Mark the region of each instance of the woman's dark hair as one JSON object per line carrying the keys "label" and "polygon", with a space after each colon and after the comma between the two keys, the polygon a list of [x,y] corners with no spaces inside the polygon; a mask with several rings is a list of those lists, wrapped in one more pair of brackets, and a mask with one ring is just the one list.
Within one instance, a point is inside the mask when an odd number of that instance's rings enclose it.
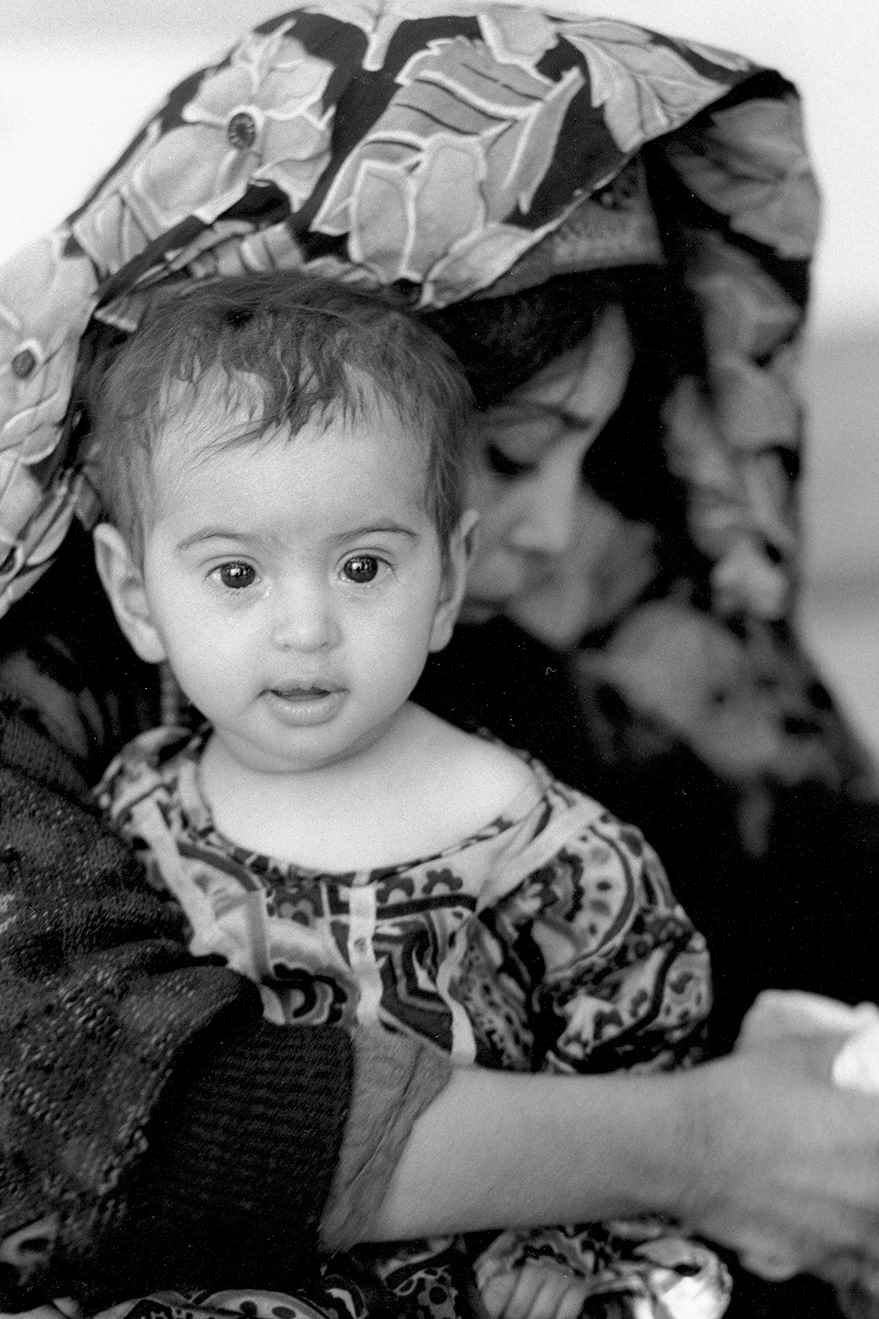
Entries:
{"label": "woman's dark hair", "polygon": [[650,373],[669,384],[682,372],[702,371],[701,327],[697,311],[676,270],[670,267],[639,265],[561,274],[542,284],[498,297],[486,296],[423,314],[421,319],[452,347],[462,364],[479,407],[485,409],[496,405],[550,362],[586,338],[605,309],[614,304],[622,306],[633,338],[637,362],[649,367]]}
{"label": "woman's dark hair", "polygon": [[694,302],[676,267],[639,265],[561,274],[542,284],[500,297],[483,297],[422,315],[424,320],[456,352],[481,410],[493,407],[551,362],[587,337],[606,308],[617,304],[624,312],[634,345],[634,365],[620,406],[584,460],[584,480],[601,496],[630,518],[671,526],[681,525],[683,492],[669,470],[661,435],[661,407],[679,376],[692,375],[704,380],[705,370],[701,321]]}

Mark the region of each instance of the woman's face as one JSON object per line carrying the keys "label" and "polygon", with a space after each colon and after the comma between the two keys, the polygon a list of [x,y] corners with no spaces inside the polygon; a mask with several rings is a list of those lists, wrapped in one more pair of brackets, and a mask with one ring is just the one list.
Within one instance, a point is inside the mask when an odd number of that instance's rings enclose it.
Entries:
{"label": "woman's face", "polygon": [[516,613],[515,603],[540,591],[575,540],[589,505],[580,472],[585,454],[621,403],[633,360],[633,346],[621,307],[611,306],[602,314],[588,338],[558,358],[485,415],[480,438],[480,458],[472,499],[481,512],[477,553],[470,575],[464,619],[476,622],[506,611]]}

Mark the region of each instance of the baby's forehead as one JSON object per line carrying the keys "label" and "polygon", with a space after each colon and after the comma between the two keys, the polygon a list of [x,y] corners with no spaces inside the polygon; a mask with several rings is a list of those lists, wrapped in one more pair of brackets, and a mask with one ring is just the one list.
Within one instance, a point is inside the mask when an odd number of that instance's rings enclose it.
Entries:
{"label": "baby's forehead", "polygon": [[341,423],[330,416],[297,432],[283,423],[255,434],[240,414],[212,416],[192,410],[165,428],[153,468],[151,499],[155,529],[187,539],[198,526],[233,528],[252,543],[274,548],[298,546],[309,554],[353,536],[356,529],[399,526],[414,528],[419,536],[437,524],[428,467],[421,444],[409,443],[401,428]]}
{"label": "baby's forehead", "polygon": [[256,371],[226,371],[216,362],[193,379],[174,377],[161,381],[157,391],[155,413],[162,431],[205,422],[232,436],[246,427],[255,433],[274,431],[292,438],[300,428],[317,422],[328,427],[362,421],[370,424],[391,421],[412,432],[413,440],[424,438],[427,426],[416,397],[392,396],[384,386],[361,369],[346,365],[339,374],[336,389],[317,389],[307,365],[298,381],[286,377],[284,391],[278,391],[277,381]]}
{"label": "baby's forehead", "polygon": [[350,443],[352,464],[356,464],[361,451],[357,441],[363,435],[380,436],[385,433],[399,463],[411,462],[413,472],[427,483],[431,447],[423,424],[409,416],[365,377],[355,394],[291,410],[292,415],[280,415],[268,404],[257,377],[245,377],[241,372],[235,379],[213,371],[196,382],[173,380],[165,386],[154,422],[151,448],[154,481],[161,483],[182,468],[200,468],[230,452],[249,449],[255,453],[276,446],[290,447],[320,445],[322,439]]}

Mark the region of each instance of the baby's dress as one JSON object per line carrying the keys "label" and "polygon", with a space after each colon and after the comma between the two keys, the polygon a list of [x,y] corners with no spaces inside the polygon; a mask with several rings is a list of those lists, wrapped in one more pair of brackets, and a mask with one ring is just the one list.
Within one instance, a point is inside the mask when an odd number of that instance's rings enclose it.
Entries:
{"label": "baby's dress", "polygon": [[[209,732],[161,728],[135,739],[110,766],[97,792],[100,805],[143,857],[150,882],[182,906],[191,928],[190,950],[197,956],[218,956],[259,985],[267,1018],[279,1024],[367,1024],[416,1036],[451,1055],[456,1062],[510,1070],[566,1073],[651,1072],[671,1069],[692,1059],[710,1000],[708,960],[704,942],[674,899],[662,867],[638,831],[617,821],[598,803],[556,780],[529,756],[532,780],[496,818],[462,841],[428,857],[364,871],[324,873],[242,849],[218,833],[199,787],[199,758]],[[352,1251],[414,1314],[449,1319],[472,1313],[467,1288],[533,1259],[591,1280],[595,1314],[713,1319],[726,1308],[730,1283],[715,1253],[661,1218],[502,1233],[485,1245],[458,1238]]]}

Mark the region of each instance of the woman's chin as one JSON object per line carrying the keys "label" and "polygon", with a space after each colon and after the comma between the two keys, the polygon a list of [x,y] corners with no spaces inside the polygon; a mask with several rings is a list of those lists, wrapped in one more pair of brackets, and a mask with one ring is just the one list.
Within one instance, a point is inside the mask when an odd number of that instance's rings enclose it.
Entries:
{"label": "woman's chin", "polygon": [[476,625],[485,623],[499,616],[504,612],[505,602],[501,601],[474,599],[466,599],[462,605],[459,616],[459,621],[464,624]]}
{"label": "woman's chin", "polygon": [[517,626],[551,649],[563,651],[575,648],[595,621],[591,595],[587,585],[583,583],[577,594],[561,589],[559,584],[548,584],[539,591],[522,594],[507,602],[504,613]]}

